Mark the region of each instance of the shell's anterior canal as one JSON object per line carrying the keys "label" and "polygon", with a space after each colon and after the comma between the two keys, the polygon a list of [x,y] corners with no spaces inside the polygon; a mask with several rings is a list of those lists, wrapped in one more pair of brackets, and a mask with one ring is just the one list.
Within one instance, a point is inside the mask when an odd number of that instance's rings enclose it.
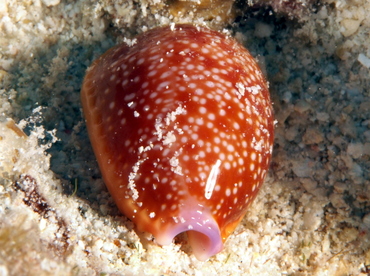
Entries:
{"label": "shell's anterior canal", "polygon": [[273,141],[273,114],[267,84],[257,64],[248,51],[231,38],[206,28],[183,25],[157,28],[138,36],[133,46],[122,44],[111,49],[94,62],[87,72],[81,93],[82,103],[91,142],[105,182],[119,209],[134,222],[140,230],[152,233],[160,245],[169,244],[177,234],[186,231],[195,256],[202,261],[222,250],[223,243],[243,217],[248,206],[255,197],[267,173],[271,156]]}

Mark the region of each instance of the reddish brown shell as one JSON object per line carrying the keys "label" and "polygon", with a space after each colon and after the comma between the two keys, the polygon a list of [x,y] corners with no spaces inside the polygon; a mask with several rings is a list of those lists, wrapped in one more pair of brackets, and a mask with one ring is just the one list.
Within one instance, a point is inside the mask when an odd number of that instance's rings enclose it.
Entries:
{"label": "reddish brown shell", "polygon": [[137,37],[133,46],[122,44],[111,49],[94,62],[87,72],[82,88],[81,97],[90,139],[106,184],[120,210],[137,224],[140,230],[151,232],[159,244],[168,244],[179,232],[188,231],[189,240],[198,259],[204,260],[221,250],[225,240],[243,217],[248,206],[255,197],[267,173],[271,156],[273,141],[273,114],[267,84],[256,62],[247,50],[231,38],[206,28],[187,25],[177,25],[154,29]]}

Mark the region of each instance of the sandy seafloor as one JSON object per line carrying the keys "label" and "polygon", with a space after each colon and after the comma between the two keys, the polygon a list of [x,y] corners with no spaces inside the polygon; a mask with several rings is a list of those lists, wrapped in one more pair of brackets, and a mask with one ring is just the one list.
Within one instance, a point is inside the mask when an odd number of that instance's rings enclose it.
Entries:
{"label": "sandy seafloor", "polygon": [[[134,225],[119,213],[105,188],[90,145],[81,111],[79,92],[85,71],[92,61],[111,46],[157,25],[167,24],[178,20],[168,16],[167,7],[154,0],[140,1],[79,0],[75,1],[43,0],[2,0],[0,7],[0,275],[260,275],[370,275],[370,37],[370,0],[331,0],[322,2],[314,12],[297,13],[294,19],[282,9],[279,14],[245,9],[244,17],[238,17],[234,24],[211,24],[225,27],[256,56],[269,81],[277,123],[273,158],[270,172],[260,193],[236,231],[228,238],[223,251],[205,262],[197,261],[187,246],[185,237],[180,235],[171,246],[160,247],[153,242],[151,235],[135,231]],[[198,14],[188,13],[182,22],[203,22],[204,11]]]}

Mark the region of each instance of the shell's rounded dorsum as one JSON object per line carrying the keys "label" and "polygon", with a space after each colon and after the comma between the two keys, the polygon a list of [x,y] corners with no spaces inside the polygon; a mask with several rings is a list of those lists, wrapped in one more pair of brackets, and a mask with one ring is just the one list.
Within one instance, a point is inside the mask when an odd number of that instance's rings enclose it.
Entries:
{"label": "shell's rounded dorsum", "polygon": [[220,33],[206,28],[187,25],[176,25],[153,29],[137,37],[133,46],[122,44],[111,49],[94,62],[87,72],[81,93],[83,108],[91,142],[105,182],[119,209],[135,223],[139,230],[152,233],[159,244],[164,245],[169,244],[177,234],[186,231],[195,256],[200,260],[205,260],[222,250],[224,241],[232,232],[244,215],[248,206],[255,197],[268,170],[273,144],[273,114],[267,84],[257,64],[248,51],[232,39]]}

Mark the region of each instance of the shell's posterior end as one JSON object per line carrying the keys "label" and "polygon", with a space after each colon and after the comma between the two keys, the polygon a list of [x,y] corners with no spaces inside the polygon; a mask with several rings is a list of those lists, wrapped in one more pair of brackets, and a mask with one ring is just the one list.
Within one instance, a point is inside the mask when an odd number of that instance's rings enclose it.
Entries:
{"label": "shell's posterior end", "polygon": [[167,227],[166,231],[163,231],[155,235],[157,243],[161,245],[167,245],[171,243],[175,236],[183,232],[187,232],[189,243],[193,251],[194,256],[201,261],[205,261],[222,250],[223,248],[223,242],[218,224],[217,223],[208,211],[201,212],[200,210],[194,211],[188,209],[184,211],[178,217],[174,218],[174,223]]}
{"label": "shell's posterior end", "polygon": [[187,232],[190,245],[192,246],[194,256],[200,261],[205,261],[214,255],[220,252],[223,248],[223,244],[222,239],[219,233],[215,233],[215,231],[208,229],[203,229],[203,231],[189,231]]}

